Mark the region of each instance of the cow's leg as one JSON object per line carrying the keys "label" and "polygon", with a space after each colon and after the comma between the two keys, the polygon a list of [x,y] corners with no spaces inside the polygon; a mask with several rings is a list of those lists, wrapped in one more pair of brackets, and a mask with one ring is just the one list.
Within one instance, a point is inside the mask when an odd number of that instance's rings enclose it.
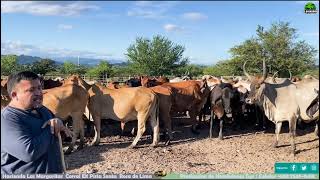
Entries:
{"label": "cow's leg", "polygon": [[[80,128],[80,123],[79,119],[74,112],[73,114],[72,112],[72,126],[73,132],[72,141],[65,153],[66,154],[70,154],[74,148],[75,143],[79,134]],[[80,120],[82,121],[82,115]]]}
{"label": "cow's leg", "polygon": [[[80,119],[80,131],[79,129],[80,133],[80,142],[79,149],[82,149],[84,145],[84,137],[85,133],[84,128],[84,120],[82,119]],[[82,114],[81,115],[82,117]]]}
{"label": "cow's leg", "polygon": [[98,145],[100,142],[100,137],[101,125],[101,121],[100,116],[95,116],[93,117],[94,121],[94,127],[95,135],[93,140],[91,144],[92,145]]}
{"label": "cow's leg", "polygon": [[122,121],[120,122],[121,132],[120,137],[124,135],[125,124],[126,123]]}
{"label": "cow's leg", "polygon": [[259,127],[260,121],[260,116],[258,115],[260,115],[258,111],[259,111],[259,109],[258,105],[254,105],[254,109],[256,117],[255,126],[257,129]]}
{"label": "cow's leg", "polygon": [[220,126],[219,135],[219,139],[222,140],[223,138],[223,117],[221,117],[220,122]]}
{"label": "cow's leg", "polygon": [[145,113],[138,112],[137,118],[138,122],[138,127],[137,134],[134,140],[130,146],[128,147],[130,148],[134,148],[141,137],[145,131],[146,129],[145,124],[146,126],[146,121],[148,117],[147,116],[148,113],[144,112]]}
{"label": "cow's leg", "polygon": [[199,134],[199,131],[197,131],[197,123],[198,125],[196,118],[196,112],[194,110],[190,110],[192,111],[189,111],[189,115],[192,123],[191,130],[193,133],[198,134]]}
{"label": "cow's leg", "polygon": [[264,133],[266,130],[266,115],[265,117],[264,113],[262,113],[262,129]]}
{"label": "cow's leg", "polygon": [[278,146],[279,136],[281,130],[282,124],[282,122],[277,122],[275,125],[275,130],[276,140],[273,145],[274,149],[275,148]]}
{"label": "cow's leg", "polygon": [[210,122],[209,136],[209,138],[212,138],[212,133],[213,123],[214,117],[214,113],[215,112],[211,111]]}
{"label": "cow's leg", "polygon": [[165,143],[166,146],[170,144],[170,142],[173,138],[172,131],[172,123],[169,111],[165,111],[167,112],[164,112],[160,114],[161,120],[163,122],[164,122],[165,129],[165,133],[168,133],[168,138]]}
{"label": "cow's leg", "polygon": [[150,118],[150,124],[153,131],[153,142],[151,146],[156,147],[158,144],[160,138],[159,129],[159,117],[157,117],[157,113],[155,111]]}
{"label": "cow's leg", "polygon": [[295,117],[292,117],[289,121],[289,132],[291,139],[291,149],[292,147],[291,152],[294,156],[295,154],[295,149],[296,151],[295,143],[296,127],[296,121],[297,121]]}

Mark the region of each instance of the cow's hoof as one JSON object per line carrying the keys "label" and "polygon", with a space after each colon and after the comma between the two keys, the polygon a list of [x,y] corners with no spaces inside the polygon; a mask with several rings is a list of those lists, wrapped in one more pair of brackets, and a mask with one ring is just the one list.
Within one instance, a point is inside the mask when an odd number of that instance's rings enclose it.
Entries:
{"label": "cow's hoof", "polygon": [[219,136],[219,140],[223,140],[223,136]]}
{"label": "cow's hoof", "polygon": [[129,148],[127,149],[133,149],[137,146],[133,145],[131,145],[127,147]]}
{"label": "cow's hoof", "polygon": [[98,146],[100,144],[97,142],[93,142],[89,145],[92,146]]}
{"label": "cow's hoof", "polygon": [[272,144],[273,149],[274,148],[277,148],[278,147],[278,143],[276,142]]}
{"label": "cow's hoof", "polygon": [[156,148],[157,146],[157,144],[151,144],[151,147]]}

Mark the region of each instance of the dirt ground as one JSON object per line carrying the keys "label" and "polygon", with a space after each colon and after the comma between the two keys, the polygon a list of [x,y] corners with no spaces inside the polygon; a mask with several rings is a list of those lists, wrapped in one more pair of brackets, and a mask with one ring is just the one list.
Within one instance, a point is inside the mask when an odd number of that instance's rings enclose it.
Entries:
{"label": "dirt ground", "polygon": [[[132,142],[134,137],[124,136],[120,137],[119,133],[120,125],[108,124],[104,126],[100,146],[86,146],[80,150],[76,150],[71,154],[65,156],[68,173],[153,173],[160,170],[165,172],[188,173],[274,173],[274,162],[319,162],[319,138],[313,133],[314,129],[314,124],[308,125],[302,130],[297,128],[297,135],[295,140],[297,153],[295,157],[290,154],[290,141],[287,124],[284,124],[280,135],[279,148],[274,148],[271,146],[275,139],[274,132],[274,125],[269,123],[268,128],[265,132],[254,130],[254,126],[250,126],[241,130],[232,130],[226,126],[224,132],[224,139],[220,141],[217,137],[217,129],[215,129],[215,133],[213,138],[208,138],[209,130],[208,121],[203,124],[198,135],[192,133],[190,129],[190,125],[182,124],[183,119],[175,119],[174,134],[174,139],[169,146],[165,147],[163,141],[161,141],[159,147],[154,148],[150,146],[152,142],[150,135],[144,135],[138,143],[138,147],[134,149],[127,148]],[[89,142],[93,138],[87,138]]]}

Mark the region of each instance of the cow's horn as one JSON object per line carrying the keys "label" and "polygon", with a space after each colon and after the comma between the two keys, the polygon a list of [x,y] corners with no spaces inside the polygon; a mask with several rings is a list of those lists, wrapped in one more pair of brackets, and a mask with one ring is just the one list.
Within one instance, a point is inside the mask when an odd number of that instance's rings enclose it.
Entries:
{"label": "cow's horn", "polygon": [[259,84],[262,84],[267,77],[266,67],[265,58],[263,58],[263,76],[261,80],[260,79]]}
{"label": "cow's horn", "polygon": [[252,77],[246,72],[245,66],[247,62],[246,60],[243,65],[243,69],[244,73],[250,82],[252,81]]}

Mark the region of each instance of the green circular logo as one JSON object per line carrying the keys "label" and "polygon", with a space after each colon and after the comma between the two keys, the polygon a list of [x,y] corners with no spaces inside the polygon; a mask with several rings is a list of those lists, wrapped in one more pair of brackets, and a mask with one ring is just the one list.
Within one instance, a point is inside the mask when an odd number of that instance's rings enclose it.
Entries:
{"label": "green circular logo", "polygon": [[316,7],[314,3],[310,2],[308,2],[305,6],[305,10],[316,10]]}

